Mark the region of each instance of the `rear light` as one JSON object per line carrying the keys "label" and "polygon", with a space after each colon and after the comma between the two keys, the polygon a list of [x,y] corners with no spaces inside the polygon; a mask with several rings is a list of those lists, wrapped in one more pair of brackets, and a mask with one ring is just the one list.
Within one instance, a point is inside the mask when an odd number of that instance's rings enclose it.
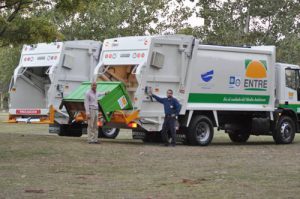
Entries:
{"label": "rear light", "polygon": [[[122,54],[121,53],[120,58],[126,58],[128,57],[129,59],[130,55],[133,59],[140,59],[145,57],[145,53],[137,52],[135,52],[131,54],[130,53]],[[107,59],[114,59],[118,58],[118,54],[116,53],[106,53],[108,54],[104,54],[104,58]]]}
{"label": "rear light", "polygon": [[133,128],[137,128],[138,126],[139,125],[135,122],[132,122],[128,124],[128,127]]}
{"label": "rear light", "polygon": [[24,61],[26,62],[27,61],[31,61],[31,63],[34,59],[34,57],[24,57]]}
{"label": "rear light", "polygon": [[145,53],[143,53],[137,52],[139,53],[134,53],[132,54],[132,58],[139,58],[137,59],[144,58],[145,57]]}

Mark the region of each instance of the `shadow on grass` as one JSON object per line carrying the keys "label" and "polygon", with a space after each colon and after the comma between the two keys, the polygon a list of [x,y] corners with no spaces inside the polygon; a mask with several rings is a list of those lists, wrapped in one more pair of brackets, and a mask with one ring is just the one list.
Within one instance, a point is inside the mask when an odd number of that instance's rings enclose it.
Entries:
{"label": "shadow on grass", "polygon": [[[213,142],[208,146],[206,147],[214,147],[233,146],[264,146],[262,145],[269,146],[273,146],[271,145],[278,146],[288,146],[286,145],[277,145],[272,141],[251,141],[244,143],[236,143],[221,141],[223,142],[217,141],[219,142]],[[165,144],[161,143],[156,143],[150,142],[145,143],[141,141],[136,141],[129,139],[117,139],[115,140],[103,139],[101,140],[103,143],[107,143],[121,145],[125,145],[144,146],[162,146]],[[202,147],[200,146],[193,146],[178,142],[177,145],[178,146],[193,147]],[[299,144],[299,141],[295,142],[295,141],[290,145]]]}

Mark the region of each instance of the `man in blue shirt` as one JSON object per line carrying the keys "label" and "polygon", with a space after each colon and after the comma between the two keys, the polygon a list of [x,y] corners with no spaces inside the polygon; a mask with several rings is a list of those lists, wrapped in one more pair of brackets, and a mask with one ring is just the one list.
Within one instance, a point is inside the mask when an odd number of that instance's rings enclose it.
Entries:
{"label": "man in blue shirt", "polygon": [[169,144],[168,135],[168,131],[170,131],[172,139],[171,143],[172,144],[170,145],[175,147],[176,143],[176,118],[179,114],[181,107],[181,106],[177,99],[173,97],[173,92],[170,88],[167,92],[167,96],[166,98],[162,98],[157,96],[153,94],[151,90],[149,94],[156,100],[164,105],[165,119],[163,125],[162,131],[162,135],[163,139],[167,147]]}

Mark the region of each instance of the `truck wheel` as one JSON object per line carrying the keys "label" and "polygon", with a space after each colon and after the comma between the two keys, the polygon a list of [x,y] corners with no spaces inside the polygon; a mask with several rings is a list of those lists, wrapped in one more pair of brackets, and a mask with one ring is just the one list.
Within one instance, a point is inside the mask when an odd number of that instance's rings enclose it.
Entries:
{"label": "truck wheel", "polygon": [[244,133],[240,131],[236,131],[228,133],[229,137],[232,142],[239,143],[243,143],[247,142],[248,138],[249,140],[250,134],[251,133]]}
{"label": "truck wheel", "polygon": [[288,116],[284,116],[280,117],[275,129],[273,133],[273,138],[276,144],[289,144],[293,142],[295,135],[295,124],[293,120]]}
{"label": "truck wheel", "polygon": [[190,145],[195,145],[206,146],[210,144],[213,138],[214,132],[214,130],[212,122],[207,116],[199,115],[193,118],[190,125],[189,126],[187,134],[187,140]]}
{"label": "truck wheel", "polygon": [[79,137],[83,136],[82,135],[82,129],[81,125],[74,125],[62,124],[64,125],[60,125],[60,130],[58,134],[60,136]]}
{"label": "truck wheel", "polygon": [[118,135],[120,130],[119,128],[98,128],[98,137],[101,138],[115,139]]}

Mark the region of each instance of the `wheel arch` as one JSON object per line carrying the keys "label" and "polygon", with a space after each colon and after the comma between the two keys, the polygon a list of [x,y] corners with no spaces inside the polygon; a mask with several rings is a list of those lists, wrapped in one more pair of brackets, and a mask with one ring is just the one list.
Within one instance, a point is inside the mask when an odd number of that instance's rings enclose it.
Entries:
{"label": "wheel arch", "polygon": [[211,119],[210,120],[212,121],[214,127],[217,127],[217,123],[214,116],[213,111],[197,111],[199,110],[195,111],[194,110],[193,117],[198,115],[202,115],[207,117]]}

